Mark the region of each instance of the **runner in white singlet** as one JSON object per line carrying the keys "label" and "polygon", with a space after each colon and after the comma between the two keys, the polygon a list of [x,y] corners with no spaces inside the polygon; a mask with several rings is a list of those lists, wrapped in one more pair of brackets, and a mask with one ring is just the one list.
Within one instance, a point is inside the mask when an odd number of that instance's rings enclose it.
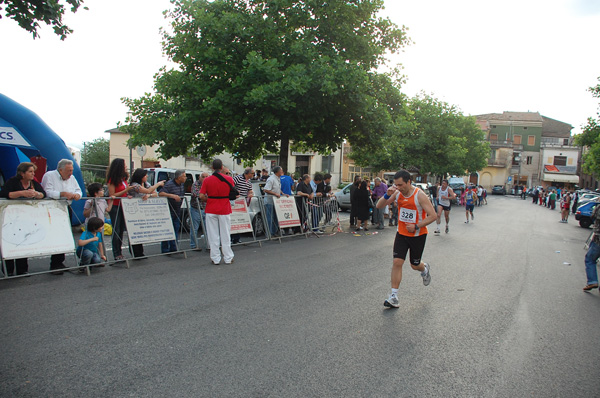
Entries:
{"label": "runner in white singlet", "polygon": [[445,232],[448,233],[449,231],[449,215],[451,208],[451,200],[456,198],[456,195],[452,189],[448,185],[448,180],[444,179],[441,185],[438,190],[438,202],[436,226],[435,234],[440,234],[440,229],[441,217],[442,211],[444,211],[446,223]]}

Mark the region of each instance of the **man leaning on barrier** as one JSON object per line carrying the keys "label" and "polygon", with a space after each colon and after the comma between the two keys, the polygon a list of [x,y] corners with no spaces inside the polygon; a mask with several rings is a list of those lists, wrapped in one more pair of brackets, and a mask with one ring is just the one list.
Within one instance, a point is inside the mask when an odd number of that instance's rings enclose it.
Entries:
{"label": "man leaning on barrier", "polygon": [[168,200],[171,217],[176,239],[174,240],[161,242],[161,253],[177,252],[177,242],[179,238],[179,232],[181,225],[181,207],[185,192],[184,184],[187,178],[184,169],[177,169],[174,174],[174,179],[168,181],[163,187],[159,194],[160,197],[166,197]]}
{"label": "man leaning on barrier", "polygon": [[203,182],[209,175],[207,172],[202,172],[195,182],[193,184],[191,189],[190,212],[192,221],[190,237],[190,246],[192,250],[201,250],[201,248],[197,247],[196,241],[197,241],[196,237],[201,223],[201,216],[203,221],[202,225],[205,225],[205,203],[200,201],[199,195]]}
{"label": "man leaning on barrier", "polygon": [[[268,223],[271,236],[275,236],[279,233],[283,236],[283,231],[278,232],[279,228],[274,206],[273,197],[279,198],[282,194],[280,178],[283,174],[283,170],[281,166],[275,166],[273,169],[273,174],[267,180],[264,190],[265,194],[267,194],[265,198],[265,207],[267,223]],[[283,195],[287,196],[289,195],[284,194]]]}
{"label": "man leaning on barrier", "polygon": [[[67,159],[63,159],[58,162],[56,170],[46,172],[43,177],[41,184],[45,191],[48,198],[56,199],[79,200],[82,196],[82,191],[73,173],[73,161]],[[55,254],[51,256],[50,266],[50,270],[53,270],[52,274],[57,275],[62,275],[65,267],[64,263],[65,259],[65,253],[60,254]],[[71,211],[69,206],[69,213]]]}
{"label": "man leaning on barrier", "polygon": [[[253,192],[252,184],[250,180],[254,174],[253,168],[249,167],[245,169],[243,174],[238,175],[233,178],[235,187],[238,191],[240,196],[246,199],[246,203],[249,207],[250,201],[254,195]],[[231,243],[236,244],[241,243],[241,234],[231,234]]]}

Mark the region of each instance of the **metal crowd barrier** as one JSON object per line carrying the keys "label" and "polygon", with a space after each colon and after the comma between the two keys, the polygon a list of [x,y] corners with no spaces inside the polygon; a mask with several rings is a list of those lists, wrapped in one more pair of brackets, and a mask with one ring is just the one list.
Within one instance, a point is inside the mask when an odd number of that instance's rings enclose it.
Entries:
{"label": "metal crowd barrier", "polygon": [[[2,232],[7,235],[2,238],[7,242],[10,234],[14,240],[10,243],[16,246],[32,246],[31,251],[17,258],[6,254],[10,251],[0,245],[0,257],[2,264],[3,279],[11,279],[40,274],[45,274],[60,271],[80,270],[90,275],[90,266],[80,264],[80,260],[76,255],[76,242],[72,242],[74,248],[60,252],[49,249],[44,249],[44,242],[48,242],[46,236],[55,239],[48,245],[57,244],[56,239],[64,239],[65,229],[71,228],[70,215],[74,215],[70,208],[69,201],[62,199],[57,200],[51,199],[32,200],[20,199],[12,199],[8,200],[2,199],[0,203],[3,214]],[[45,215],[29,221],[24,213],[20,213],[19,222],[6,220],[6,211],[8,206],[15,205],[23,205],[34,206],[39,210],[39,203],[50,204],[58,204],[57,208],[61,211],[60,207],[64,207],[64,217],[62,221],[56,212],[51,212],[52,208],[48,207]],[[47,269],[31,272],[31,264],[29,264],[27,273],[18,275],[18,262],[23,259],[50,258],[54,255],[64,255],[64,264],[73,262],[76,264],[57,270],[49,269],[49,262]],[[9,276],[6,261],[13,261],[13,275]],[[72,238],[72,234],[67,234],[67,238]],[[43,222],[47,217],[48,225]],[[54,225],[52,225],[52,217],[54,217]]]}
{"label": "metal crowd barrier", "polygon": [[[110,223],[112,230],[111,236],[102,234],[104,251],[107,260],[97,264],[82,264],[81,259],[76,253],[78,234],[72,231],[69,235],[74,241],[75,250],[66,252],[66,261],[75,263],[75,265],[66,267],[61,271],[84,271],[88,276],[92,267],[124,263],[126,267],[130,268],[130,261],[163,255],[179,253],[187,258],[186,252],[203,248],[208,254],[209,238],[205,232],[206,228],[204,209],[206,205],[195,198],[184,196],[180,212],[176,216],[179,226],[175,236],[176,252],[148,254],[134,258],[134,247],[131,243],[123,210],[125,203],[143,202],[143,198],[117,198],[122,201],[118,210],[112,212],[113,220],[108,211],[104,214],[98,216],[96,201],[101,200],[111,201],[111,197],[83,197],[79,200],[92,200],[91,216],[99,217],[105,221],[105,226]],[[307,238],[309,234],[316,234],[329,228],[341,231],[339,219],[339,207],[335,197],[317,197],[310,199],[300,196],[293,196],[296,207],[299,225],[286,226],[285,221],[278,219],[274,203],[266,196],[256,196],[246,203],[247,215],[232,215],[232,223],[245,226],[244,232],[240,234],[241,240],[231,246],[254,244],[258,243],[262,248],[262,242],[287,238],[302,236]],[[29,275],[50,273],[57,270],[48,270],[19,275],[8,276],[4,255],[0,246],[0,254],[4,279],[15,278]],[[47,199],[41,201],[53,201],[63,203],[68,211],[69,218],[74,217],[74,221],[85,227],[85,220],[80,220],[70,207],[71,201]],[[120,260],[114,258],[112,247],[113,235],[116,243],[121,242],[122,255],[129,252],[130,256]],[[40,201],[30,200],[0,200],[3,206],[21,203],[31,204]],[[157,239],[143,243],[143,247],[153,247],[163,240]],[[50,257],[49,254],[31,255],[26,258]],[[122,234],[116,227],[120,222],[123,223]],[[190,206],[193,200],[197,203],[197,207]],[[107,246],[107,241],[111,241],[111,246]]]}

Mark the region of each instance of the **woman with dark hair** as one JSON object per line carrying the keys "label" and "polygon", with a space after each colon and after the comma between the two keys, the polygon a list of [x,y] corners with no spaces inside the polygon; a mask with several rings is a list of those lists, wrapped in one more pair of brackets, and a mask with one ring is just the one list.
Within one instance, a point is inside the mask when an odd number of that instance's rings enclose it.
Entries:
{"label": "woman with dark hair", "polygon": [[132,191],[128,194],[133,197],[142,197],[159,196],[155,191],[160,187],[164,186],[165,181],[160,181],[151,187],[147,180],[147,170],[139,168],[134,171],[132,175],[129,183],[131,187]]}
{"label": "woman with dark hair", "polygon": [[[34,180],[35,175],[36,165],[29,162],[23,162],[18,165],[15,176],[7,180],[0,193],[0,198],[11,199],[42,199],[46,197],[46,193],[41,184]],[[28,273],[28,262],[27,258],[21,258],[14,260],[5,260],[8,277],[14,275],[15,262],[16,263],[17,275],[23,275]]]}
{"label": "woman with dark hair", "polygon": [[367,227],[370,211],[370,193],[367,187],[367,181],[362,181],[358,189],[354,192],[353,201],[353,205],[356,206],[356,218],[357,216],[356,230],[363,230],[368,231]]}
{"label": "woman with dark hair", "polygon": [[[147,181],[147,170],[139,168],[133,172],[129,183],[131,190],[128,194],[134,198],[141,198],[145,200],[149,197],[159,195],[155,192],[158,187],[163,187],[166,181],[161,181],[151,187]],[[132,253],[134,257],[144,257],[143,246],[142,244],[136,244],[134,245],[130,245]]]}
{"label": "woman with dark hair", "polygon": [[359,175],[355,175],[353,184],[349,187],[350,199],[351,208],[350,211],[350,227],[352,227],[356,225],[356,207],[353,201],[354,201],[354,194],[360,186],[361,181],[362,183],[362,179]]}
{"label": "woman with dark hair", "polygon": [[[107,183],[110,197],[127,197],[132,187],[128,186],[127,181],[128,174],[126,168],[125,160],[121,158],[115,158],[110,165],[107,174]],[[113,229],[112,240],[112,250],[115,261],[122,261],[125,259],[122,253],[122,238],[125,228],[125,224],[121,207],[121,203],[120,199],[114,199],[112,207],[109,212]]]}

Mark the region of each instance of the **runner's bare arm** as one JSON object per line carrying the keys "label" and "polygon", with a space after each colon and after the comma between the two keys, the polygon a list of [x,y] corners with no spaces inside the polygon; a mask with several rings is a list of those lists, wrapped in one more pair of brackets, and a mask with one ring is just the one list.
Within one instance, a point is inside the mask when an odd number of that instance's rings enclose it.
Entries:
{"label": "runner's bare arm", "polygon": [[425,211],[427,215],[425,219],[419,222],[419,228],[429,225],[437,219],[437,214],[434,209],[432,204],[427,196],[428,195],[418,195],[418,199],[421,206]]}
{"label": "runner's bare arm", "polygon": [[454,199],[456,198],[456,194],[454,192],[452,188],[448,188],[449,195],[448,199]]}

